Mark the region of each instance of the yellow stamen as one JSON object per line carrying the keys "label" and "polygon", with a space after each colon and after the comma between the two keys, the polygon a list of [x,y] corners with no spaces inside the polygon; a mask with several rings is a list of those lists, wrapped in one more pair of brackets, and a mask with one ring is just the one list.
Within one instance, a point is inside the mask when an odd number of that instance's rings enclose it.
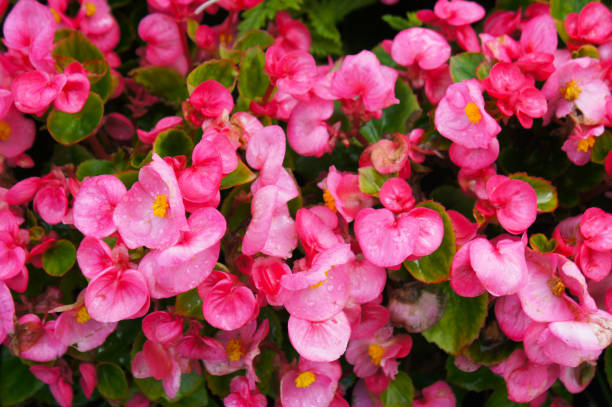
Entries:
{"label": "yellow stamen", "polygon": [[478,106],[473,102],[469,102],[465,107],[464,110],[467,117],[470,122],[474,124],[478,124],[481,121],[482,117],[481,113]]}
{"label": "yellow stamen", "polygon": [[368,354],[371,358],[372,363],[376,365],[376,366],[380,366],[382,359],[384,355],[384,351],[383,347],[377,344],[374,343],[368,346]]}
{"label": "yellow stamen", "polygon": [[565,291],[565,286],[561,280],[560,278],[555,276],[548,281],[549,287],[554,295],[557,296],[561,296]]}
{"label": "yellow stamen", "polygon": [[4,121],[0,121],[0,141],[7,141],[11,136],[11,127],[8,123]]}
{"label": "yellow stamen", "polygon": [[226,348],[226,353],[231,361],[239,361],[241,357],[245,355],[245,351],[243,346],[239,339],[232,339],[227,343]]}
{"label": "yellow stamen", "polygon": [[335,205],[335,201],[333,197],[328,189],[326,189],[323,194],[323,199],[325,203],[325,207],[326,206],[335,213],[337,212],[337,209]]}
{"label": "yellow stamen", "polygon": [[97,9],[95,5],[93,3],[89,2],[85,2],[84,7],[85,5],[85,12],[87,17],[91,17],[95,15],[97,11]]}
{"label": "yellow stamen", "polygon": [[91,317],[85,305],[82,305],[77,311],[76,316],[75,316],[78,323],[82,324],[90,320],[92,318]]}
{"label": "yellow stamen", "polygon": [[314,383],[316,379],[316,375],[312,372],[307,370],[307,371],[301,373],[296,377],[295,381],[296,387],[301,388],[306,388],[313,384]]}
{"label": "yellow stamen", "polygon": [[577,84],[574,80],[571,80],[563,87],[560,90],[561,93],[566,100],[571,102],[577,99],[582,91],[582,90]]}
{"label": "yellow stamen", "polygon": [[55,9],[51,8],[51,11],[54,16],[55,22],[57,23],[61,22],[61,17],[57,11]]}
{"label": "yellow stamen", "polygon": [[167,201],[167,197],[165,194],[161,194],[156,196],[155,200],[152,205],[153,211],[154,216],[162,218],[165,218],[167,214],[167,210],[169,207],[169,205]]}
{"label": "yellow stamen", "polygon": [[594,146],[596,139],[594,136],[589,136],[589,137],[585,139],[581,139],[578,143],[577,147],[577,151],[587,152]]}
{"label": "yellow stamen", "polygon": [[327,270],[325,273],[325,276],[326,278],[318,283],[314,284],[310,286],[310,289],[315,289],[319,287],[323,284],[328,281],[328,274],[330,271],[331,270]]}

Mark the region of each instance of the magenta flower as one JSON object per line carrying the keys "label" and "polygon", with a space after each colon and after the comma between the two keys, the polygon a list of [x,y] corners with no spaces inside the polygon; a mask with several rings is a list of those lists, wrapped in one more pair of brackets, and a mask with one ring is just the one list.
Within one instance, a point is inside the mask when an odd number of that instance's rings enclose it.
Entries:
{"label": "magenta flower", "polygon": [[415,65],[424,70],[433,70],[439,68],[447,61],[450,56],[451,51],[450,46],[443,36],[432,30],[418,27],[415,27],[404,30],[397,34],[393,41],[391,51],[391,55],[398,64],[409,67]]}
{"label": "magenta flower", "polygon": [[58,366],[32,365],[29,369],[36,378],[49,385],[49,389],[57,402],[62,407],[70,407],[73,399],[72,376],[72,372],[66,362],[61,361]]}
{"label": "magenta flower", "polygon": [[199,84],[194,90],[186,103],[189,107],[188,116],[191,122],[198,126],[200,126],[206,118],[215,118],[221,116],[225,111],[228,115],[233,109],[234,105],[233,99],[229,91],[220,83],[214,80],[208,80]]}
{"label": "magenta flower", "polygon": [[504,229],[513,234],[519,234],[525,232],[530,225],[535,221],[537,214],[537,196],[534,189],[529,184],[524,181],[513,179],[499,175],[489,178],[486,184],[486,190],[489,198],[489,202],[493,205],[498,220]]}
{"label": "magenta flower", "polygon": [[590,2],[578,13],[573,12],[568,14],[565,20],[565,28],[571,40],[568,44],[568,47],[577,48],[584,44],[595,44],[600,45],[609,42],[612,37],[612,12],[605,5],[595,2]]}
{"label": "magenta flower", "polygon": [[230,384],[230,394],[224,398],[224,405],[228,407],[267,407],[267,400],[265,396],[261,394],[256,386],[250,386],[247,380],[244,376],[238,376],[233,378]]}
{"label": "magenta flower", "polygon": [[333,137],[330,141],[329,127],[326,122],[331,116],[333,112],[333,102],[315,97],[313,97],[308,101],[300,101],[293,109],[287,125],[287,138],[291,148],[295,150],[299,155],[320,157],[326,153],[331,152],[335,143]]}
{"label": "magenta flower", "polygon": [[169,116],[163,118],[157,122],[154,128],[150,131],[146,131],[138,129],[136,131],[139,139],[143,142],[149,144],[153,144],[155,140],[160,133],[173,128],[181,124],[183,120],[180,116]]}
{"label": "magenta flower", "polygon": [[96,369],[94,364],[90,363],[79,363],[79,371],[81,375],[79,379],[79,383],[84,394],[87,398],[91,398],[94,390],[98,383],[98,379]]}
{"label": "magenta flower", "polygon": [[0,342],[4,342],[4,340],[8,334],[12,334],[14,331],[14,323],[15,309],[13,299],[9,289],[4,282],[0,279]]}
{"label": "magenta flower", "polygon": [[272,84],[276,85],[278,89],[291,95],[298,97],[307,93],[313,85],[314,79],[316,75],[316,64],[314,58],[306,51],[297,50],[288,52],[280,45],[273,45],[266,50],[266,61],[265,66],[266,72],[270,77]]}
{"label": "magenta flower", "polygon": [[0,115],[0,155],[9,158],[15,158],[19,156],[33,145],[35,134],[35,126],[33,121],[24,117],[15,108],[9,107],[5,115]]}
{"label": "magenta flower", "polygon": [[110,235],[115,232],[116,227],[113,221],[113,213],[117,205],[123,196],[127,191],[123,183],[117,177],[110,175],[101,175],[86,179],[82,184],[75,198],[73,206],[73,223],[84,235],[99,238],[103,238]]}
{"label": "magenta flower", "polygon": [[145,55],[146,62],[149,64],[169,67],[174,69],[184,76],[187,73],[188,67],[187,59],[181,41],[182,34],[176,22],[170,17],[166,15],[158,13],[153,13],[141,20],[138,27],[138,35],[147,43]]}
{"label": "magenta flower", "polygon": [[17,322],[15,328],[19,340],[17,352],[19,357],[38,362],[49,362],[57,359],[66,353],[67,348],[56,335],[56,321],[47,321],[43,323],[37,315],[31,314],[27,314],[20,317]]}
{"label": "magenta flower", "polygon": [[413,402],[413,407],[455,407],[456,403],[455,396],[450,386],[445,381],[438,381],[433,384],[422,389],[422,398],[416,399]]}
{"label": "magenta flower", "polygon": [[348,172],[341,172],[336,170],[335,166],[331,166],[327,176],[318,186],[324,191],[323,198],[327,207],[341,215],[346,222],[351,222],[361,209],[373,206],[375,201],[372,197],[363,193],[359,186],[359,175]]}

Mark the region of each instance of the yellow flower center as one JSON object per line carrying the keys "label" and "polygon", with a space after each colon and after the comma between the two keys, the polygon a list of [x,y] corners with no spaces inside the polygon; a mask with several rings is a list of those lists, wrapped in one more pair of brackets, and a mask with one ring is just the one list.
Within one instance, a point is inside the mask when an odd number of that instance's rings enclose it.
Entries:
{"label": "yellow flower center", "polygon": [[82,324],[90,320],[92,318],[91,317],[85,305],[83,305],[78,309],[76,314],[75,316],[78,323]]}
{"label": "yellow flower center", "polygon": [[368,355],[370,356],[372,363],[378,366],[380,366],[382,359],[384,355],[384,351],[383,347],[377,344],[371,344],[368,348]]}
{"label": "yellow flower center", "polygon": [[296,377],[295,381],[296,387],[301,388],[306,388],[313,384],[314,383],[316,379],[316,375],[312,372],[307,370],[307,371],[301,373]]}
{"label": "yellow flower center", "polygon": [[243,347],[241,342],[237,339],[232,339],[227,343],[226,348],[226,353],[231,361],[239,361],[241,357],[245,355],[244,347]]}
{"label": "yellow flower center", "polygon": [[62,22],[61,21],[61,17],[57,11],[54,9],[52,8],[50,9],[54,17],[56,23]]}
{"label": "yellow flower center", "polygon": [[10,138],[11,134],[11,127],[8,123],[4,121],[0,121],[0,141],[6,141]]}
{"label": "yellow flower center", "polygon": [[473,102],[469,102],[465,107],[464,110],[467,117],[470,122],[474,124],[478,124],[481,121],[482,117],[479,107]]}
{"label": "yellow flower center", "polygon": [[165,194],[161,194],[156,196],[155,200],[152,205],[153,211],[154,216],[162,218],[166,218],[167,212],[169,205],[167,201],[167,197]]}
{"label": "yellow flower center", "polygon": [[97,11],[97,10],[94,4],[90,2],[85,2],[84,7],[85,5],[85,12],[87,17],[91,17],[95,15]]}
{"label": "yellow flower center", "polygon": [[549,286],[552,292],[555,296],[561,296],[565,291],[565,286],[561,280],[560,278],[555,276],[548,281]]}
{"label": "yellow flower center", "polygon": [[337,209],[335,205],[335,201],[333,197],[328,189],[326,189],[323,194],[323,199],[325,203],[326,208],[327,207],[335,213],[337,212]]}
{"label": "yellow flower center", "polygon": [[560,89],[561,93],[566,100],[571,102],[577,99],[582,91],[581,89],[574,80],[570,80],[565,86]]}
{"label": "yellow flower center", "polygon": [[577,147],[577,151],[588,152],[590,148],[594,146],[596,139],[594,136],[589,136],[589,137],[585,139],[581,139],[578,143]]}

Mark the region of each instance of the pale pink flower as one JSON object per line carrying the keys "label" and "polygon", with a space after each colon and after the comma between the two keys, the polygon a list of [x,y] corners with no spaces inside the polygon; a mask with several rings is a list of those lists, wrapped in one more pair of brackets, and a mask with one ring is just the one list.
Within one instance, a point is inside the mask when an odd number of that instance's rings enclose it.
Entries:
{"label": "pale pink flower", "polygon": [[115,208],[123,196],[127,191],[123,183],[117,177],[110,175],[101,175],[86,179],[82,184],[75,198],[73,206],[73,222],[77,229],[87,236],[92,236],[98,238],[103,238],[112,234],[116,229],[113,219],[113,213]]}
{"label": "pale pink flower", "polygon": [[181,40],[181,36],[184,35],[180,30],[176,22],[170,17],[166,15],[158,13],[153,13],[141,20],[138,27],[138,35],[147,43],[145,57],[147,64],[170,67],[174,69],[184,76],[189,68]]}
{"label": "pale pink flower", "polygon": [[305,405],[313,407],[326,407],[332,402],[342,373],[339,362],[316,362],[301,358],[297,367],[288,371],[282,376],[280,386],[280,398],[284,407],[301,407]]}
{"label": "pale pink flower", "polygon": [[449,45],[443,36],[432,30],[418,27],[414,27],[402,31],[394,38],[391,50],[391,55],[396,62],[401,65],[406,66],[418,65],[419,69],[430,70],[439,68],[447,61],[450,56],[451,50]]}

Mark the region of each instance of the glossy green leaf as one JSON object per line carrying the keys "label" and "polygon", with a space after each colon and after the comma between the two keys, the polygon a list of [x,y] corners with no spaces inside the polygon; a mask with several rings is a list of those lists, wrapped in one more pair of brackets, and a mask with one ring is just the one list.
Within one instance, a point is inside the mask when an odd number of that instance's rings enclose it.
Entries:
{"label": "glossy green leaf", "polygon": [[138,171],[133,170],[129,170],[127,171],[123,171],[115,173],[115,176],[121,180],[123,182],[127,189],[131,188],[131,187],[134,183],[138,181]]}
{"label": "glossy green leaf", "polygon": [[57,240],[45,251],[42,257],[42,265],[45,272],[50,275],[56,277],[60,277],[70,270],[74,264],[76,259],[76,249],[72,242],[65,240]]}
{"label": "glossy green leaf", "polygon": [[277,396],[276,385],[278,378],[274,376],[277,371],[275,360],[277,355],[276,351],[269,349],[263,349],[257,359],[255,366],[255,371],[259,381],[257,385],[260,391],[267,396],[274,398]]}
{"label": "glossy green leaf", "polygon": [[477,74],[476,72],[479,65],[485,60],[485,56],[481,53],[469,52],[464,52],[451,57],[450,60],[450,70],[451,76],[454,82],[458,82],[470,79],[477,78]]}
{"label": "glossy green leaf", "polygon": [[204,407],[209,406],[209,402],[208,393],[205,385],[200,385],[194,392],[183,397],[174,402],[174,398],[171,402],[169,401],[161,400],[161,405],[168,407]]}
{"label": "glossy green leaf", "polygon": [[466,390],[479,392],[484,390],[497,388],[505,386],[505,381],[501,376],[494,374],[487,366],[482,366],[474,372],[465,372],[457,368],[454,363],[454,358],[449,356],[446,363],[447,381]]}
{"label": "glossy green leaf", "polygon": [[96,371],[98,379],[98,384],[97,389],[103,397],[113,400],[123,399],[128,393],[128,385],[126,377],[121,367],[116,364],[108,362],[103,362],[96,365]]}
{"label": "glossy green leaf", "polygon": [[102,99],[96,93],[90,93],[88,98],[82,110],[76,113],[66,113],[53,108],[47,118],[47,127],[52,137],[61,144],[68,145],[74,144],[83,140],[92,134],[98,127],[102,119],[104,111],[104,105]]}
{"label": "glossy green leaf", "polygon": [[372,166],[359,168],[359,185],[362,192],[366,194],[371,194],[377,197],[382,186],[388,179],[393,177],[395,174],[381,174]]}
{"label": "glossy green leaf", "polygon": [[537,233],[530,236],[529,241],[530,247],[534,250],[538,252],[543,253],[553,252],[557,246],[557,242],[556,239],[552,238],[549,240],[545,235],[541,233]]}
{"label": "glossy green leaf", "polygon": [[385,407],[408,407],[412,405],[414,394],[414,386],[410,377],[405,372],[400,371],[395,375],[395,379],[390,381],[388,387],[380,394],[380,400]]}
{"label": "glossy green leaf", "polygon": [[545,179],[537,177],[529,176],[525,173],[516,173],[508,175],[510,178],[524,181],[531,185],[535,191],[537,196],[537,207],[539,212],[553,212],[558,206],[558,196],[556,187],[549,181]]}
{"label": "glossy green leaf", "polygon": [[593,0],[550,0],[550,13],[555,19],[560,20],[565,20],[566,16],[570,13],[574,12],[579,13],[585,5],[586,5]]}
{"label": "glossy green leaf", "polygon": [[437,283],[448,279],[452,262],[456,251],[456,245],[454,232],[451,220],[443,206],[433,201],[429,201],[418,204],[417,207],[425,207],[434,210],[440,214],[444,225],[444,235],[440,246],[431,254],[414,261],[405,261],[404,265],[413,277],[420,281],[428,283]]}
{"label": "glossy green leaf", "polygon": [[254,47],[247,50],[244,55],[240,64],[240,73],[238,79],[238,89],[241,95],[248,99],[253,99],[264,96],[265,93],[268,88],[270,81],[264,70],[265,64],[265,57],[263,51],[259,48]]}
{"label": "glossy green leaf", "polygon": [[251,30],[246,32],[236,40],[236,42],[234,45],[234,49],[241,50],[246,50],[252,47],[260,47],[261,49],[265,49],[273,44],[274,44],[274,38],[270,34],[265,31],[261,30]]}
{"label": "glossy green leaf", "polygon": [[153,145],[153,151],[162,157],[171,157],[183,155],[188,159],[190,159],[194,146],[193,140],[183,131],[175,129],[170,129],[159,134]]}
{"label": "glossy green leaf", "polygon": [[226,59],[215,59],[204,62],[197,67],[187,76],[187,87],[190,95],[198,85],[207,80],[216,80],[229,90],[232,91],[239,73],[237,68],[233,61]]}
{"label": "glossy green leaf", "polygon": [[369,120],[366,124],[361,127],[360,132],[368,142],[374,144],[382,138],[383,134],[383,124],[381,120]]}
{"label": "glossy green leaf", "polygon": [[188,291],[180,294],[176,297],[175,312],[180,315],[188,317],[195,317],[199,319],[203,320],[202,308],[203,302],[201,298],[198,293],[197,288]]}
{"label": "glossy green leaf", "polygon": [[448,210],[452,209],[458,211],[472,221],[472,212],[476,200],[473,198],[466,195],[460,188],[449,185],[444,185],[433,190],[431,194],[432,199],[440,203]]}
{"label": "glossy green leaf", "polygon": [[76,175],[79,180],[82,180],[86,177],[90,177],[105,174],[111,174],[115,171],[113,163],[105,160],[92,159],[83,162],[78,166],[76,171]]}
{"label": "glossy green leaf", "polygon": [[90,90],[100,95],[103,100],[107,102],[113,87],[113,79],[111,73],[110,67],[106,61],[102,60],[95,60],[93,61],[87,61],[83,63],[84,68],[89,71],[88,76],[91,86]]}
{"label": "glossy green leaf", "polygon": [[199,388],[204,384],[204,377],[200,374],[193,372],[191,373],[181,374],[181,382],[179,390],[176,396],[172,399],[168,398],[164,391],[161,398],[171,403],[175,403],[192,394]]}
{"label": "glossy green leaf", "polygon": [[466,348],[465,353],[467,357],[476,363],[486,365],[492,365],[506,360],[514,350],[518,347],[517,343],[504,337],[490,343],[485,343],[484,339],[479,338],[473,342]]}
{"label": "glossy green leaf", "polygon": [[221,189],[227,189],[235,186],[242,185],[248,183],[252,181],[257,177],[239,158],[238,166],[234,171],[227,175],[222,178],[221,183]]}
{"label": "glossy green leaf", "polygon": [[374,120],[382,120],[382,126],[383,132],[394,133],[394,132],[407,133],[409,123],[413,123],[421,115],[422,110],[415,95],[409,85],[404,80],[397,80],[395,87],[395,95],[401,103],[392,105],[384,110],[381,119]]}
{"label": "glossy green leaf", "polygon": [[178,72],[171,68],[158,66],[150,66],[135,69],[129,73],[137,83],[141,85],[152,94],[173,102],[179,103],[188,98],[187,90],[185,86],[185,78]]}
{"label": "glossy green leaf", "polygon": [[436,344],[442,349],[448,353],[456,355],[463,347],[469,344],[477,338],[486,318],[488,298],[486,293],[480,296],[472,298],[462,297],[456,294],[452,289],[448,283],[442,283],[440,287],[447,299],[444,313],[440,321],[432,328],[422,333],[427,340]]}
{"label": "glossy green leaf", "polygon": [[5,407],[12,406],[23,402],[27,400],[46,385],[34,377],[27,366],[22,363],[19,358],[10,354],[7,347],[2,347],[1,351],[0,368],[0,406]]}
{"label": "glossy green leaf", "polygon": [[603,164],[609,153],[612,149],[612,134],[607,131],[597,138],[593,147],[592,154],[592,161],[596,163]]}

